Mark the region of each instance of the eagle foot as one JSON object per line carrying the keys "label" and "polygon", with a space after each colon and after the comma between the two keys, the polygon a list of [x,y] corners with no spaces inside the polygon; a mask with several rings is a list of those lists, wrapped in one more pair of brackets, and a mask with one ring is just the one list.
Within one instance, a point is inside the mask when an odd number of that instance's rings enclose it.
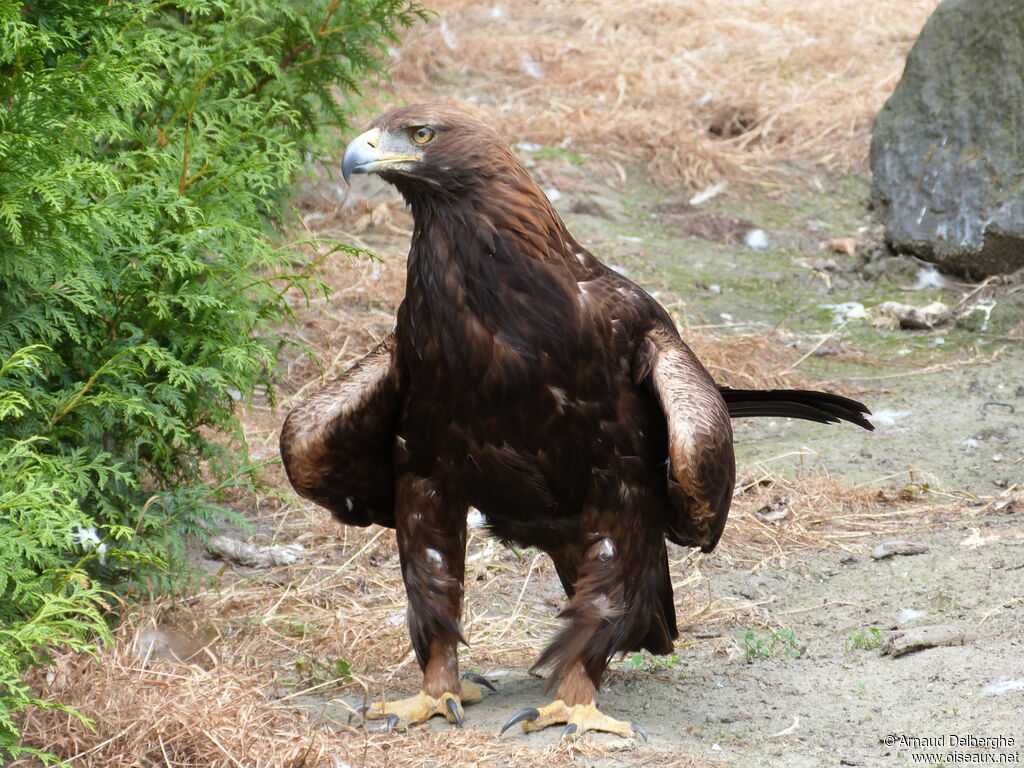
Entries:
{"label": "eagle foot", "polygon": [[[440,715],[459,727],[463,727],[464,707],[481,701],[483,697],[482,691],[476,680],[479,676],[469,674],[461,680],[461,689],[459,695],[446,692],[436,699],[422,691],[411,697],[394,701],[375,702],[358,710],[365,720],[386,720],[381,729],[389,732],[425,722],[435,715]],[[494,690],[493,685],[481,677],[482,684]]]}
{"label": "eagle foot", "polygon": [[562,738],[576,738],[588,731],[598,731],[612,733],[625,738],[642,738],[647,742],[648,736],[645,728],[638,724],[616,720],[602,713],[594,703],[568,706],[561,700],[556,700],[543,707],[523,709],[507,721],[501,730],[502,734],[517,723],[521,723],[524,732],[532,732],[557,724],[566,724],[561,733]]}

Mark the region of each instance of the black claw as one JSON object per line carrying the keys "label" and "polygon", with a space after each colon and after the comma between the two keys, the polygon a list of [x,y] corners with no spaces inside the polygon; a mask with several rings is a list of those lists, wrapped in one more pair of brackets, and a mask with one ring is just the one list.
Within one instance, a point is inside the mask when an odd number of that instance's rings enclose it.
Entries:
{"label": "black claw", "polygon": [[482,676],[472,672],[467,672],[462,675],[463,679],[488,688],[493,692],[497,692],[496,687],[489,680]]}
{"label": "black claw", "polygon": [[576,723],[571,723],[571,722],[566,725],[562,731],[560,738],[563,739],[576,733],[578,727]]}
{"label": "black claw", "polygon": [[632,730],[643,738],[644,742],[648,742],[648,733],[646,729],[643,725],[636,723],[631,722],[630,726]]}
{"label": "black claw", "polygon": [[499,733],[499,736],[516,724],[525,721],[532,721],[537,719],[540,715],[539,710],[531,707],[522,709],[506,722]]}
{"label": "black claw", "polygon": [[453,698],[446,698],[445,703],[446,707],[453,717],[456,725],[460,728],[464,727],[462,716],[459,710],[459,703]]}
{"label": "black claw", "polygon": [[385,732],[391,733],[401,722],[400,718],[397,714],[393,714],[388,717],[385,723],[384,728]]}
{"label": "black claw", "polygon": [[352,718],[354,714],[359,714],[362,718],[369,709],[369,705],[364,703],[355,708],[355,712],[351,711],[348,713],[347,724],[351,724]]}

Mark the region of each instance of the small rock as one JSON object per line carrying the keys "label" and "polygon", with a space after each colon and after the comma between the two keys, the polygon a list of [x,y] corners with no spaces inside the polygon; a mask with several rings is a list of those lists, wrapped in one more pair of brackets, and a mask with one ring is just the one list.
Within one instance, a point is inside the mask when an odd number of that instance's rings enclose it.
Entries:
{"label": "small rock", "polygon": [[880,560],[895,555],[916,555],[925,553],[929,551],[929,546],[919,543],[900,540],[895,540],[882,543],[875,548],[871,553],[871,557],[876,560]]}

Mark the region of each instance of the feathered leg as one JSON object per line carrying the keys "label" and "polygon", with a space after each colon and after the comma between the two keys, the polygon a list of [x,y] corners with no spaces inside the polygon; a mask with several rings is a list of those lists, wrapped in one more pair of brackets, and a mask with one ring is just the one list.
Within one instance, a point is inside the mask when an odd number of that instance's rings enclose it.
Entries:
{"label": "feathered leg", "polygon": [[[647,736],[641,727],[605,716],[595,706],[595,695],[608,663],[614,654],[646,647],[657,653],[669,653],[676,630],[663,533],[652,522],[658,500],[630,487],[618,504],[609,503],[587,509],[582,518],[580,543],[577,548],[564,547],[551,553],[560,577],[572,599],[560,617],[569,620],[538,660],[536,667],[551,666],[553,682],[561,680],[555,700],[545,707],[524,709],[505,724],[503,730],[520,721],[527,732],[564,722],[566,735],[598,729],[628,737]],[[622,500],[630,502],[628,509],[622,510]]]}
{"label": "feathered leg", "polygon": [[412,644],[424,677],[420,694],[403,700],[373,703],[363,714],[369,719],[387,718],[389,728],[420,723],[435,715],[442,715],[452,723],[462,724],[463,706],[482,700],[482,691],[473,680],[459,678],[457,644],[463,641],[460,623],[462,607],[466,537],[466,508],[444,501],[429,480],[411,475],[404,475],[398,479],[396,490],[396,529],[402,572],[408,599],[408,623]]}

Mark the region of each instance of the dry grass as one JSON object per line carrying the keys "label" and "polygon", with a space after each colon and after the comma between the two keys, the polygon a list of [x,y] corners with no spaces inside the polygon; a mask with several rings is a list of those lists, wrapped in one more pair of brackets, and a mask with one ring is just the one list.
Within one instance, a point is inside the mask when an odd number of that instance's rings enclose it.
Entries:
{"label": "dry grass", "polygon": [[330,765],[325,759],[329,753],[327,734],[307,726],[306,717],[297,709],[269,705],[262,687],[252,674],[221,669],[203,670],[200,666],[165,663],[146,663],[130,654],[125,639],[132,628],[130,621],[122,626],[117,647],[96,660],[78,656],[62,656],[37,686],[62,703],[81,709],[94,719],[95,727],[90,729],[68,714],[53,711],[30,712],[23,727],[33,743],[55,751],[73,765],[132,766],[166,765],[223,766],[268,766],[297,765],[300,757],[307,756],[309,765]]}
{"label": "dry grass", "polygon": [[[381,734],[348,725],[344,702],[414,690],[419,683],[404,624],[405,603],[393,531],[346,529],[338,542],[339,528],[318,511],[292,510],[275,533],[279,539],[303,544],[310,554],[300,564],[264,571],[231,568],[219,589],[201,592],[182,602],[152,604],[120,626],[115,646],[94,659],[70,654],[58,657],[55,665],[36,674],[32,682],[39,695],[80,709],[96,721],[92,729],[58,710],[29,711],[23,726],[31,745],[53,750],[75,765],[125,768],[143,766],[305,766],[312,767],[445,765],[574,766],[578,760],[606,754],[599,741],[539,747],[472,730],[412,731],[406,734]],[[521,560],[476,532],[471,537],[465,629],[472,646],[463,653],[462,664],[491,670],[525,666],[554,628],[553,609],[536,585],[554,586],[555,578],[550,564],[530,552]],[[616,765],[688,765],[649,755],[616,756]],[[343,659],[358,673],[338,678],[337,659]]]}
{"label": "dry grass", "polygon": [[689,345],[718,383],[735,388],[781,388],[797,386],[800,382],[789,370],[799,357],[799,352],[789,345],[782,334],[735,333],[724,335],[713,335],[706,332],[682,329],[682,333]]}
{"label": "dry grass", "polygon": [[90,713],[96,724],[90,729],[69,715],[53,711],[30,713],[24,726],[35,743],[57,752],[73,765],[93,765],[108,768],[138,768],[142,766],[193,766],[204,768],[342,768],[354,766],[420,766],[496,764],[528,767],[573,765],[575,749],[567,745],[532,750],[471,730],[448,729],[435,733],[384,734],[348,727],[342,722],[318,722],[288,699],[276,701],[267,696],[275,688],[265,673],[237,667],[236,658],[207,670],[197,665],[147,661],[132,654],[132,633],[139,629],[131,620],[121,627],[117,646],[95,660],[73,656],[62,656],[37,685],[61,702]]}
{"label": "dry grass", "polygon": [[394,64],[395,81],[387,100],[398,104],[440,99],[475,111],[512,141],[528,141],[643,162],[657,183],[698,188],[723,178],[740,179],[782,163],[809,163],[835,171],[847,171],[865,160],[870,122],[901,76],[905,55],[938,0],[680,0],[515,2],[460,0],[439,0],[430,4],[440,16],[408,34]]}
{"label": "dry grass", "polygon": [[720,557],[730,564],[758,570],[765,568],[785,566],[788,558],[798,558],[802,553],[827,548],[849,551],[863,550],[866,541],[884,537],[898,537],[910,527],[918,529],[930,527],[935,517],[942,514],[946,504],[921,501],[913,496],[870,487],[853,487],[826,476],[792,479],[763,470],[739,485],[721,545]]}
{"label": "dry grass", "polygon": [[[266,539],[304,545],[308,555],[298,564],[263,571],[228,567],[218,588],[203,591],[183,601],[153,604],[121,626],[116,645],[95,660],[67,654],[33,680],[39,694],[81,709],[97,722],[93,731],[58,711],[31,711],[23,725],[33,744],[57,751],[76,766],[346,766],[486,764],[485,755],[511,766],[569,766],[603,753],[600,740],[541,748],[481,732],[446,729],[436,733],[417,729],[402,735],[377,734],[346,725],[346,703],[414,690],[420,680],[403,621],[406,603],[392,530],[339,528],[322,510],[303,506],[266,510],[259,521]],[[820,479],[804,481],[757,477],[740,489],[725,538],[713,557],[714,567],[764,568],[814,549],[847,549],[870,538],[899,531],[911,515],[922,525],[922,508],[905,500]],[[470,647],[461,652],[463,666],[485,670],[526,669],[558,625],[556,614],[564,600],[550,561],[533,551],[516,554],[474,529],[470,531],[464,623]],[[672,579],[677,591],[680,624],[684,631],[719,631],[763,620],[760,607],[713,598],[713,580],[704,574],[705,556],[673,548]],[[616,754],[617,765],[659,764],[660,755]],[[758,514],[780,502],[790,513],[777,524],[760,520]],[[353,674],[345,677],[336,660],[345,660]],[[175,656],[193,663],[170,663]]]}

